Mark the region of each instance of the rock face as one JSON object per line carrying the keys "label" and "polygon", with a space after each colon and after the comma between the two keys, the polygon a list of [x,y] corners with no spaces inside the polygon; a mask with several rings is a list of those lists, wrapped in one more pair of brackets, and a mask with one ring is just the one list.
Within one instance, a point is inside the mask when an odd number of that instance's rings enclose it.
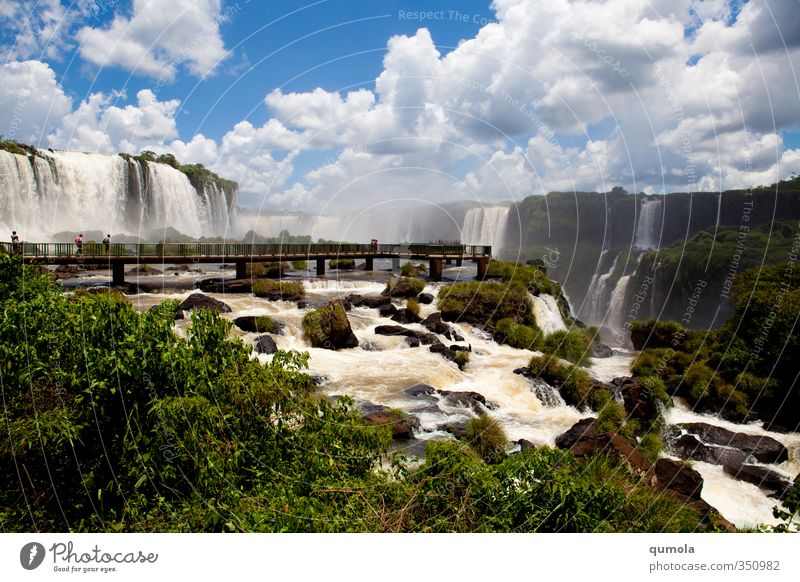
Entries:
{"label": "rock face", "polygon": [[126,271],[126,274],[133,275],[160,275],[164,273],[160,270],[145,264],[141,264]]}
{"label": "rock face", "polygon": [[219,312],[217,313],[231,313],[231,308],[223,302],[208,296],[201,293],[193,293],[178,306],[178,309],[185,311],[199,309],[206,309]]}
{"label": "rock face", "polygon": [[274,340],[271,336],[267,335],[262,335],[257,338],[255,344],[255,351],[260,354],[273,354],[279,350]]}
{"label": "rock face", "polygon": [[253,316],[243,316],[235,319],[234,324],[243,331],[254,333],[264,332],[273,333],[278,335],[282,335],[285,329],[285,323],[267,317]]}
{"label": "rock face", "polygon": [[764,466],[746,464],[738,466],[727,465],[723,467],[724,472],[737,479],[753,484],[766,491],[770,492],[771,496],[781,500],[792,486],[792,482],[783,475]]}
{"label": "rock face", "polygon": [[393,439],[398,440],[403,440],[414,439],[413,430],[419,427],[419,421],[415,418],[383,406],[371,406],[369,411],[363,417],[372,424],[381,426],[386,425],[391,425]]}
{"label": "rock face", "polygon": [[773,438],[766,436],[750,435],[731,431],[724,428],[703,423],[687,423],[678,425],[691,434],[697,435],[703,442],[726,447],[732,447],[749,454],[762,463],[780,463],[788,459],[788,451],[785,446]]}
{"label": "rock face", "polygon": [[200,281],[195,286],[202,291],[212,293],[252,293],[252,281],[250,278],[242,279],[235,279],[213,278]]}
{"label": "rock face", "polygon": [[375,327],[375,333],[380,335],[393,336],[403,336],[416,339],[422,344],[427,345],[441,345],[441,342],[435,334],[413,330],[397,325],[384,325]]}
{"label": "rock face", "polygon": [[586,418],[573,425],[568,431],[557,437],[555,443],[558,448],[568,449],[575,455],[579,457],[601,454],[614,454],[626,462],[632,471],[641,475],[647,474],[652,465],[647,459],[626,440],[620,436],[611,433],[601,432],[596,428],[595,419]]}
{"label": "rock face", "polygon": [[732,448],[705,444],[693,435],[686,434],[679,437],[671,443],[672,450],[678,454],[681,458],[688,459],[720,465],[734,465],[738,466],[746,463],[748,459],[748,455],[742,451]]}
{"label": "rock face", "polygon": [[487,410],[494,410],[498,408],[496,404],[487,400],[484,396],[479,393],[470,391],[457,391],[439,390],[429,385],[420,383],[403,390],[407,395],[433,404],[440,401],[445,404],[450,406],[471,408],[477,415],[483,413]]}
{"label": "rock face", "polygon": [[614,378],[613,385],[617,387],[622,395],[625,409],[631,419],[642,420],[652,419],[658,416],[659,412],[657,408],[656,400],[650,397],[650,389],[646,386],[633,379],[625,377],[626,378]]}
{"label": "rock face", "polygon": [[442,321],[442,315],[439,311],[430,315],[422,321],[422,325],[431,332],[438,334],[443,335],[448,339],[452,341],[464,341],[464,339],[452,326]]}
{"label": "rock face", "polygon": [[703,484],[702,476],[694,469],[682,462],[666,458],[659,458],[653,466],[653,470],[656,479],[656,483],[659,488],[674,491],[685,497],[696,500],[701,500],[701,495]]}
{"label": "rock face", "polygon": [[392,320],[403,324],[409,324],[418,323],[423,320],[416,314],[408,308],[404,308],[400,309],[397,309],[391,317]]}
{"label": "rock face", "polygon": [[351,327],[344,308],[340,302],[332,302],[307,314],[304,318],[302,323],[304,334],[314,347],[334,350],[358,347],[359,343]]}

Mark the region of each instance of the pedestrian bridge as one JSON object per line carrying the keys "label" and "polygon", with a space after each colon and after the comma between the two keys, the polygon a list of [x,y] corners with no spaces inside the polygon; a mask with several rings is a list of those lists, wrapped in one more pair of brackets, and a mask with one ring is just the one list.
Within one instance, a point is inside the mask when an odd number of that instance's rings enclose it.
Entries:
{"label": "pedestrian bridge", "polygon": [[[75,243],[20,243],[17,251],[26,263],[45,264],[77,264],[111,269],[113,285],[124,285],[124,265],[137,264],[168,264],[231,263],[236,265],[236,278],[247,278],[247,265],[253,263],[303,260],[316,262],[317,276],[325,275],[325,260],[346,258],[364,259],[367,272],[373,270],[373,259],[410,260],[429,261],[429,277],[435,281],[441,280],[443,262],[455,262],[459,266],[465,260],[477,262],[477,278],[483,279],[492,253],[489,245],[438,244],[430,243],[358,244],[333,243],[327,244],[258,244],[236,243],[116,243],[109,244],[85,243],[79,255]],[[2,243],[1,249],[7,253],[15,252],[11,243]]]}

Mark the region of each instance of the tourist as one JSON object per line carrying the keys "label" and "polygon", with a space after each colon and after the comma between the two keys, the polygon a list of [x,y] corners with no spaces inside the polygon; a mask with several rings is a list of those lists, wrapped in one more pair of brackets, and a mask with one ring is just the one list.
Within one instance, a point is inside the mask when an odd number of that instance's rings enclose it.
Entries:
{"label": "tourist", "polygon": [[111,238],[111,234],[107,234],[105,238],[104,237],[103,242],[105,249],[105,253],[108,255],[110,251]]}
{"label": "tourist", "polygon": [[82,255],[83,253],[83,248],[84,240],[83,235],[81,232],[74,240],[75,243],[77,248],[76,253],[76,255]]}
{"label": "tourist", "polygon": [[21,250],[22,250],[19,236],[18,236],[16,231],[12,231],[11,241],[12,243],[12,252],[17,255],[21,254]]}

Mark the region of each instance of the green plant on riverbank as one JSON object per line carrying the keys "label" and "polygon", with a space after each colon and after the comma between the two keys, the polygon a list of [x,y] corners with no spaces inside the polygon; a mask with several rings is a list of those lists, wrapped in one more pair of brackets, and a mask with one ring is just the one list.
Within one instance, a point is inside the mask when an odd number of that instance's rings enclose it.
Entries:
{"label": "green plant on riverbank", "polygon": [[255,296],[275,300],[295,301],[305,297],[305,289],[302,283],[297,281],[279,281],[268,279],[260,279],[253,282],[253,292]]}

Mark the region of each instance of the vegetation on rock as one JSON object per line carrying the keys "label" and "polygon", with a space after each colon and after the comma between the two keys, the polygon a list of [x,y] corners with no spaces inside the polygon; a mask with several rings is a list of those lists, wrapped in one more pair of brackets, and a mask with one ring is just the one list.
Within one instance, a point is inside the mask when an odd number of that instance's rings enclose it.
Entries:
{"label": "vegetation on rock", "polygon": [[295,301],[305,297],[305,290],[301,282],[293,281],[278,281],[267,279],[261,279],[253,282],[253,292],[256,297],[266,298],[270,300],[278,300]]}

